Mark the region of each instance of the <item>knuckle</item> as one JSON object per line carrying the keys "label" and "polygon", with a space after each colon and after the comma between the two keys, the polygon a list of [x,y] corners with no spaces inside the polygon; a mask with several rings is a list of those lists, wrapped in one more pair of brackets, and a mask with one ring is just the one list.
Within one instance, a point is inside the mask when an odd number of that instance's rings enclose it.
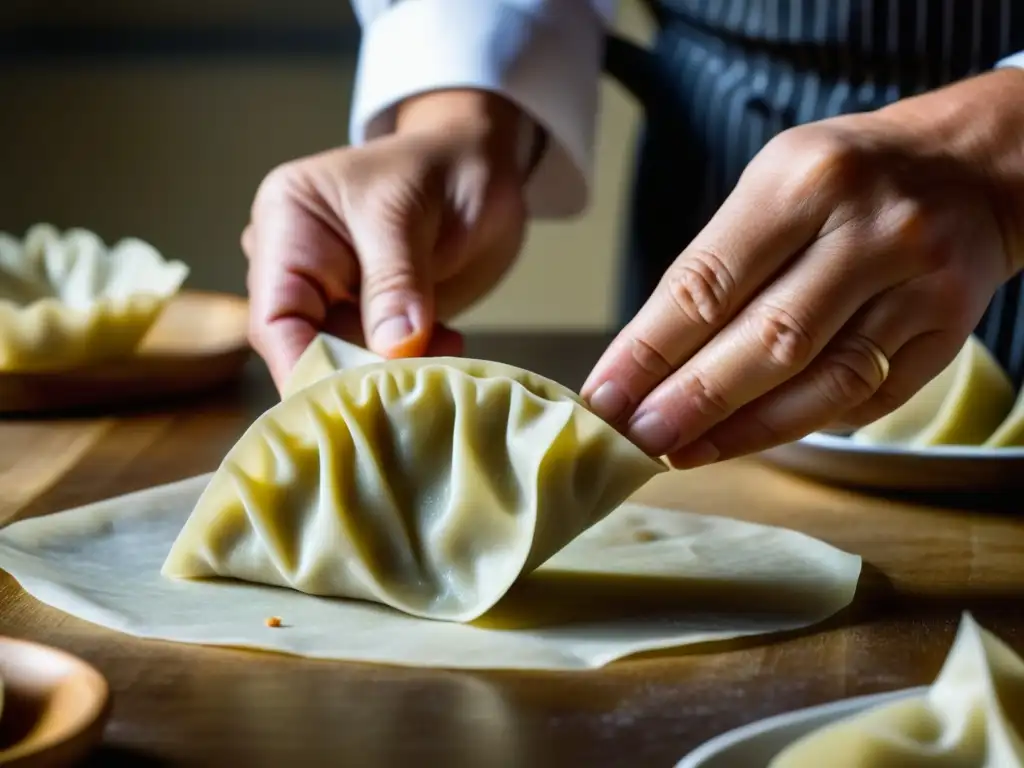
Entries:
{"label": "knuckle", "polygon": [[412,264],[399,262],[380,264],[371,269],[365,270],[362,280],[362,292],[370,297],[409,292],[416,283],[416,275]]}
{"label": "knuckle", "polygon": [[817,380],[818,388],[826,402],[838,407],[847,408],[863,403],[874,397],[887,379],[889,362],[880,347],[864,335],[855,334],[847,338],[826,360],[821,374]]}
{"label": "knuckle", "polygon": [[636,366],[654,379],[661,380],[670,374],[674,367],[664,354],[660,352],[650,343],[638,337],[633,337],[629,345],[630,355]]}
{"label": "knuckle", "polygon": [[667,294],[676,311],[688,321],[701,326],[716,327],[725,321],[728,317],[734,291],[735,281],[724,261],[711,250],[705,248],[685,256],[670,269],[666,277]]}
{"label": "knuckle", "polygon": [[791,181],[783,191],[801,200],[814,196],[831,196],[856,184],[864,169],[863,154],[858,145],[844,134],[831,129],[807,126],[788,130],[779,136],[781,149],[785,154],[779,161],[785,161]]}
{"label": "knuckle", "polygon": [[880,384],[877,377],[872,371],[874,363],[857,354],[848,353],[835,356],[826,363],[817,381],[817,386],[824,400],[831,405],[840,408],[850,407],[866,400],[875,392]]}
{"label": "knuckle", "polygon": [[687,378],[682,388],[685,399],[701,414],[715,421],[719,421],[730,415],[734,410],[725,396],[715,387],[710,384],[708,378],[702,373],[692,373]]}
{"label": "knuckle", "polygon": [[804,325],[790,312],[780,307],[768,306],[762,309],[755,321],[757,339],[766,351],[769,362],[781,369],[794,372],[802,370],[809,364],[814,355],[816,346],[814,338]]}
{"label": "knuckle", "polygon": [[252,208],[252,215],[254,219],[259,212],[269,206],[275,206],[291,198],[296,190],[301,173],[301,168],[298,162],[292,161],[278,166],[271,170],[264,178],[257,189]]}
{"label": "knuckle", "polygon": [[927,205],[919,200],[903,198],[889,203],[877,219],[877,227],[882,240],[890,249],[923,260],[924,266],[929,269],[945,262],[946,255],[943,248],[935,248],[928,237],[932,215]]}
{"label": "knuckle", "polygon": [[781,131],[769,140],[759,154],[760,159],[783,160],[791,160],[805,148],[807,129],[801,125]]}
{"label": "knuckle", "polygon": [[751,409],[749,425],[748,429],[750,434],[756,437],[756,443],[759,447],[764,448],[777,445],[791,441],[795,437],[793,430],[782,429],[768,414],[760,412],[756,409]]}

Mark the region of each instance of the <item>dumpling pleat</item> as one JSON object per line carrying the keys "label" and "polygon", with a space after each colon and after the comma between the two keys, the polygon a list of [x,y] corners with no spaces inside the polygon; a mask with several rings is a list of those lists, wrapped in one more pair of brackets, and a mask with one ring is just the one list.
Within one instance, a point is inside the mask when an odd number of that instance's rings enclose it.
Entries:
{"label": "dumpling pleat", "polygon": [[[532,570],[612,510],[641,484],[665,469],[588,410],[565,388],[528,372],[490,362],[447,359],[390,361],[340,372],[302,387],[258,419],[231,451],[200,500],[165,562],[165,574],[188,578],[203,568],[252,581],[286,585],[310,594],[373,600],[415,615],[455,621],[472,621],[493,606],[519,577]],[[233,504],[244,506],[249,537],[212,522]],[[246,476],[242,483],[224,481]]]}

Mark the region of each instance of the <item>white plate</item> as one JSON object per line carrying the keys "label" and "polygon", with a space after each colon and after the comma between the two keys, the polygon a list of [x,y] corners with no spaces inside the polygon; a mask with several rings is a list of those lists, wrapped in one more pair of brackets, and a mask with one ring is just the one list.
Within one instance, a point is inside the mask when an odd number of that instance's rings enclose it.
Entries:
{"label": "white plate", "polygon": [[956,491],[1024,489],[1024,448],[988,448],[968,446],[941,446],[925,448],[868,445],[855,442],[845,437],[816,433],[798,441],[766,451],[761,456],[776,466],[829,483],[879,489],[914,491]]}
{"label": "white plate", "polygon": [[819,728],[873,707],[924,693],[929,688],[921,687],[892,692],[863,696],[790,712],[764,719],[728,732],[706,742],[681,760],[675,768],[763,768],[789,744]]}

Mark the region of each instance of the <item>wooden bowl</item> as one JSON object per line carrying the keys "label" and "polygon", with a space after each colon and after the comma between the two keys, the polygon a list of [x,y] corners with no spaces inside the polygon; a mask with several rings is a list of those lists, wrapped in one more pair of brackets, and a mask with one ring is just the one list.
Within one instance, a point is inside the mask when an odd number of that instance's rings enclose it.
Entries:
{"label": "wooden bowl", "polygon": [[110,709],[109,687],[101,674],[83,661],[63,651],[32,642],[0,637],[0,679],[3,683],[3,704],[0,710],[0,766],[7,768],[53,768],[74,764],[83,758],[100,740]]}
{"label": "wooden bowl", "polygon": [[197,394],[233,380],[240,374],[251,353],[247,339],[248,305],[245,299],[234,295],[193,291],[180,293],[167,306],[132,358],[108,361],[77,369],[62,371],[0,374],[0,414],[35,414],[91,408],[121,408]]}

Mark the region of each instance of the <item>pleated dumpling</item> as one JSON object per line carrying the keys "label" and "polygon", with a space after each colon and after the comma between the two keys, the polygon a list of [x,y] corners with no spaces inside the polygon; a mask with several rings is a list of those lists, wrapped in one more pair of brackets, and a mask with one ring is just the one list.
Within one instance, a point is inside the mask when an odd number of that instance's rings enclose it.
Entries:
{"label": "pleated dumpling", "polygon": [[327,334],[320,333],[309,344],[294,366],[283,388],[282,397],[286,398],[304,388],[340,370],[347,369],[383,362],[383,358],[367,350]]}
{"label": "pleated dumpling", "polygon": [[46,224],[33,227],[21,241],[0,232],[0,372],[59,370],[130,355],[143,339],[171,297],[178,291],[190,271],[183,262],[165,260],[152,246],[138,239],[124,239],[109,249],[96,234],[76,228],[63,233]]}
{"label": "pleated dumpling", "polygon": [[786,748],[770,763],[769,768],[893,768],[936,766],[946,768],[1019,768],[1024,762],[1024,662],[1003,642],[977,624],[970,614],[964,614],[957,636],[939,676],[925,695],[889,703],[815,731]]}
{"label": "pleated dumpling", "polygon": [[316,595],[376,601],[416,616],[455,621],[473,621],[496,603],[519,576],[536,568],[588,527],[598,522],[666,465],[646,455],[590,411],[569,389],[530,372],[500,364],[466,359],[440,358],[388,361],[340,371],[300,389],[260,417],[230,451],[205,490],[164,563],[163,574],[179,578],[227,577],[290,588]]}
{"label": "pleated dumpling", "polygon": [[920,447],[943,445],[981,446],[995,431],[1013,406],[1015,393],[1011,380],[991,353],[976,337],[971,336],[955,359],[941,372],[898,409],[853,434],[854,441],[869,444],[887,444]]}
{"label": "pleated dumpling", "polygon": [[985,447],[993,448],[1024,447],[1024,390],[1018,396],[1016,401],[1010,412],[995,431],[984,443]]}

